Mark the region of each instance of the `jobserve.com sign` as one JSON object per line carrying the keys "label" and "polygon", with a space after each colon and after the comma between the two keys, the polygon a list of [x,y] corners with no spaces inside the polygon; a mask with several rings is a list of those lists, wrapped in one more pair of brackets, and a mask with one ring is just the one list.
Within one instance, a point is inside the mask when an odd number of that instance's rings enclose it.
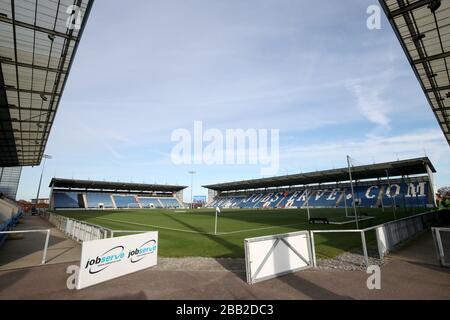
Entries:
{"label": "jobserve.com sign", "polygon": [[138,234],[113,238],[88,241],[83,242],[80,267],[77,284],[77,289],[81,289],[102,282],[157,265],[158,232],[147,232]]}

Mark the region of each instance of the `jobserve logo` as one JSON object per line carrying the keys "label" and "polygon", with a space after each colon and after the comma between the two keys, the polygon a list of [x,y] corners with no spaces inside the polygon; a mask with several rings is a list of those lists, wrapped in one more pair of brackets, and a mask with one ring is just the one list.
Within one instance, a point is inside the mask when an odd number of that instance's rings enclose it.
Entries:
{"label": "jobserve logo", "polygon": [[125,257],[124,246],[116,246],[107,251],[100,255],[94,258],[89,258],[86,264],[85,269],[89,269],[89,274],[95,274],[100,272],[104,270],[113,264],[121,261]]}
{"label": "jobserve logo", "polygon": [[138,247],[134,249],[129,251],[128,255],[128,259],[130,259],[130,262],[133,263],[139,262],[147,256],[152,254],[156,251],[157,247],[156,240],[152,239],[152,240],[147,241]]}

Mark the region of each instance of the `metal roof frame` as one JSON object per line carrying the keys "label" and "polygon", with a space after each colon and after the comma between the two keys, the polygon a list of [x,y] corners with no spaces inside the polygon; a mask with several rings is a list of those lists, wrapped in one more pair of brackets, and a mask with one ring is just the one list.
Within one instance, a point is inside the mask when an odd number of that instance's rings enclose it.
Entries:
{"label": "metal roof frame", "polygon": [[[203,187],[217,191],[231,191],[279,187],[286,187],[300,185],[318,184],[325,183],[342,182],[349,181],[349,175],[348,168],[336,169],[312,172],[266,178],[239,181],[209,185],[204,185]],[[427,165],[432,172],[437,172],[428,157],[419,158],[381,163],[369,165],[356,166],[351,168],[353,180],[359,180],[385,178],[387,172],[391,178],[401,176],[424,174],[428,173],[426,167]]]}
{"label": "metal roof frame", "polygon": [[450,31],[450,1],[446,0],[379,0],[382,7],[420,84],[423,91],[448,143],[450,144]]}
{"label": "metal roof frame", "polygon": [[187,186],[172,185],[150,184],[133,183],[117,182],[99,181],[93,180],[81,180],[58,178],[52,178],[49,187],[54,188],[77,189],[103,190],[142,191],[167,192],[177,192],[183,190],[187,188]]}
{"label": "metal roof frame", "polygon": [[[0,167],[17,166],[31,166],[40,164],[67,79],[70,72],[79,43],[87,22],[94,0],[0,0],[0,142]],[[75,6],[79,7],[80,28],[71,28],[68,24],[68,19],[77,17],[78,12],[69,10]]]}

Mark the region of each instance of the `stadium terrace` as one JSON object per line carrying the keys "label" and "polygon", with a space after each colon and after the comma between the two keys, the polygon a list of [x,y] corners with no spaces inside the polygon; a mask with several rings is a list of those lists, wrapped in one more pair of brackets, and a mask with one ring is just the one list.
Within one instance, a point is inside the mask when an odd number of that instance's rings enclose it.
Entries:
{"label": "stadium terrace", "polygon": [[184,207],[183,200],[183,191],[187,186],[169,185],[145,184],[82,180],[53,178],[50,183],[51,192],[50,199],[50,208],[55,209],[115,209],[138,208],[180,208]]}
{"label": "stadium terrace", "polygon": [[351,171],[354,182],[354,189],[352,194],[348,168],[335,169],[315,172],[233,182],[210,185],[205,185],[213,201],[208,203],[208,207],[237,208],[294,208],[313,207],[344,208],[353,206],[353,196],[357,206],[369,208],[377,208],[389,206],[404,207],[434,207],[433,174],[436,170],[427,157],[413,159],[353,167]]}

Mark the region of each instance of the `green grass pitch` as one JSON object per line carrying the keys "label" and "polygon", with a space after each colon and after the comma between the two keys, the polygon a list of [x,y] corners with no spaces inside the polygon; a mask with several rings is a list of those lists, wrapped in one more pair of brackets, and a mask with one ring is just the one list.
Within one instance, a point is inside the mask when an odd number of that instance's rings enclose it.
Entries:
{"label": "green grass pitch", "polygon": [[[320,229],[355,229],[355,222],[341,225],[331,225],[309,224],[307,220],[307,213],[305,209],[223,209],[218,220],[218,234],[214,235],[215,209],[178,210],[158,209],[126,209],[121,210],[57,211],[58,214],[74,219],[106,227],[115,230],[140,230],[159,231],[159,255],[165,257],[184,257],[188,256],[211,257],[223,257],[244,258],[244,239],[254,237],[292,232],[301,230]],[[338,234],[317,234],[315,238],[316,252],[319,257],[333,257],[345,251],[361,246],[360,234],[340,233]],[[360,229],[392,220],[394,219],[392,209],[386,208],[384,213],[381,209],[361,209],[361,212],[375,218],[360,222]],[[345,216],[345,209],[327,209],[311,209],[311,217],[325,217],[333,221],[350,221]],[[397,209],[397,219],[428,210],[423,209]],[[367,232],[366,237],[369,242],[375,240],[375,232]]]}

